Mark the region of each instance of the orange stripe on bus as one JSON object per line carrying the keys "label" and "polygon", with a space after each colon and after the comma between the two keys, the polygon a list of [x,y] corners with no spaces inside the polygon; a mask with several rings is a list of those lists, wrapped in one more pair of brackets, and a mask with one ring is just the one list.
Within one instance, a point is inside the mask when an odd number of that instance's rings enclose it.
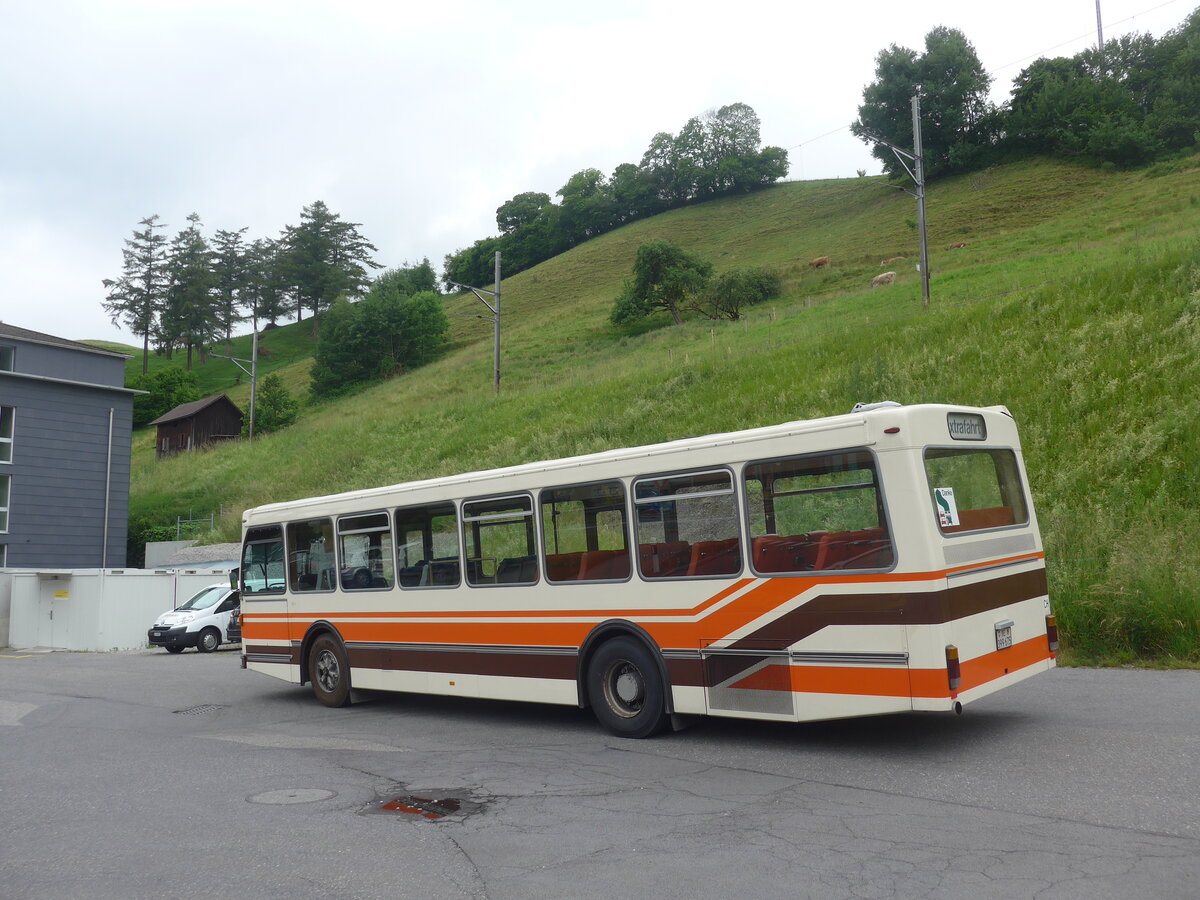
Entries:
{"label": "orange stripe on bus", "polygon": [[[772,664],[757,670],[729,687],[736,689],[763,690],[789,690],[800,693],[813,693],[933,698],[947,698],[951,696],[945,669],[912,669],[892,667],[840,667]],[[962,663],[963,684],[958,693],[983,685],[1026,667],[1049,659],[1051,655],[1045,637],[1039,636],[1000,651],[996,651]]]}

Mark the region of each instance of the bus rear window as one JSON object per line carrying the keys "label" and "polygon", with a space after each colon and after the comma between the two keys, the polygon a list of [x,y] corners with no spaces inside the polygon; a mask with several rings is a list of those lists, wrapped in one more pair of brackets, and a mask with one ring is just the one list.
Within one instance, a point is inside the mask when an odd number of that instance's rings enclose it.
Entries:
{"label": "bus rear window", "polygon": [[967,449],[959,448],[927,448],[925,455],[925,465],[934,515],[943,533],[952,534],[1025,524],[1029,519],[1015,454],[1010,450]]}

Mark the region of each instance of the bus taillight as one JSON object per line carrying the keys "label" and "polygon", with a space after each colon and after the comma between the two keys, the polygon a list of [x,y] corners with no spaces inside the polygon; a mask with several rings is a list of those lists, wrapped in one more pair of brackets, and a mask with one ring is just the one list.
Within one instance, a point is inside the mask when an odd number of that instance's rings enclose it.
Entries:
{"label": "bus taillight", "polygon": [[1046,616],[1046,626],[1049,648],[1052,652],[1059,650],[1059,644],[1057,623],[1057,619],[1055,615],[1051,614]]}
{"label": "bus taillight", "polygon": [[955,645],[947,645],[946,650],[946,658],[949,688],[953,696],[958,691],[961,685],[961,672],[958,649]]}

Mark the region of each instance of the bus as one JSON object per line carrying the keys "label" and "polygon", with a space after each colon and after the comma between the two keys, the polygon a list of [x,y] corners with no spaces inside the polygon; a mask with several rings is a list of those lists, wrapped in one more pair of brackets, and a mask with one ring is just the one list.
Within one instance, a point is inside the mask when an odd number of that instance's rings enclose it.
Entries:
{"label": "bus", "polygon": [[351,688],[564,704],[588,708],[615,735],[641,739],[700,715],[794,722],[913,711],[951,711],[1055,666],[1058,629],[1047,592],[1045,561],[1014,419],[1007,409],[881,402],[839,415],[260,506],[244,512],[240,578],[243,636],[242,666],[311,689],[319,702],[335,708],[351,702]]}

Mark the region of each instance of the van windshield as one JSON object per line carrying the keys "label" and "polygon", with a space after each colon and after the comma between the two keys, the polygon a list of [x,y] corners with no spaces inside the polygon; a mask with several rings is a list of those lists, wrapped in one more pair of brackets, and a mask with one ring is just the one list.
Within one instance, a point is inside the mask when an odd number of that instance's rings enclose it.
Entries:
{"label": "van windshield", "polygon": [[216,604],[227,590],[224,586],[212,586],[203,590],[178,607],[176,609],[185,610],[198,610],[207,608]]}

